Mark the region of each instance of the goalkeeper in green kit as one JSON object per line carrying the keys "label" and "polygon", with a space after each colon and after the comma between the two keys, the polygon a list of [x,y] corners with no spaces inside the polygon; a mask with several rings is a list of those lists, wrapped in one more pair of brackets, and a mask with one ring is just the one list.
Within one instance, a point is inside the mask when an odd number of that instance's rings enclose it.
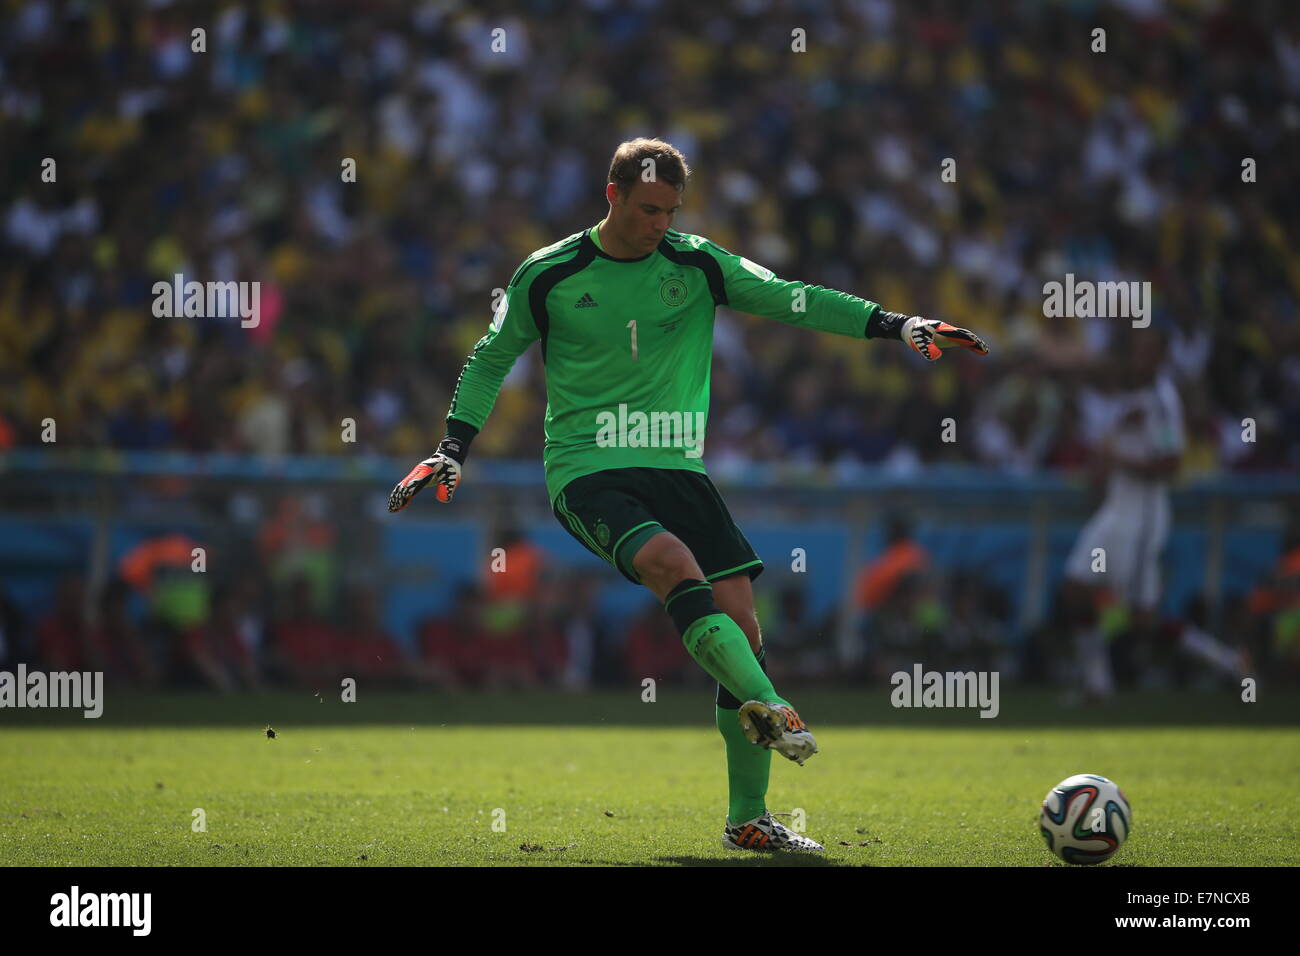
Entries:
{"label": "goalkeeper in green kit", "polygon": [[778,279],[770,271],[705,239],[670,229],[690,173],[680,151],[658,139],[639,139],[621,144],[613,155],[606,192],[610,212],[602,222],[528,256],[513,275],[486,334],[474,346],[453,393],[444,437],[435,455],[418,464],[390,493],[389,511],[399,511],[430,481],[440,502],[449,502],[459,482],[471,441],[489,417],[503,380],[523,351],[538,340],[546,372],[545,467],[547,489],[556,517],[577,540],[633,582],[650,588],[676,624],[689,655],[718,682],[715,716],[728,758],[729,806],[722,844],[729,849],[822,851],[822,846],[775,821],[765,807],[772,749],[801,764],[819,750],[805,723],[769,681],[750,583],[764,567],[707,476],[701,457],[708,406],[714,315],[718,305],[854,339],[899,338],[931,361],[950,345],[988,353],[979,336],[938,321],[884,311],[878,304],[831,289]]}

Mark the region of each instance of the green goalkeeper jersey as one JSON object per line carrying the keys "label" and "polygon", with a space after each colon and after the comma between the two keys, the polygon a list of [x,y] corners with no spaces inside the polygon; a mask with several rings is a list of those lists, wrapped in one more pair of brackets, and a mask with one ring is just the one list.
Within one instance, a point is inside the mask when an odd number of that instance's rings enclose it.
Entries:
{"label": "green goalkeeper jersey", "polygon": [[772,272],[701,237],[669,230],[654,252],[632,260],[613,259],[593,239],[595,226],[533,253],[519,266],[498,305],[489,330],[476,344],[459,377],[447,416],[481,429],[489,416],[504,378],[518,357],[535,341],[540,341],[547,388],[544,465],[551,502],[568,482],[592,472],[625,467],[670,468],[706,472],[701,457],[709,404],[714,316],[719,305],[802,327],[863,339],[877,304],[835,290],[777,278]]}

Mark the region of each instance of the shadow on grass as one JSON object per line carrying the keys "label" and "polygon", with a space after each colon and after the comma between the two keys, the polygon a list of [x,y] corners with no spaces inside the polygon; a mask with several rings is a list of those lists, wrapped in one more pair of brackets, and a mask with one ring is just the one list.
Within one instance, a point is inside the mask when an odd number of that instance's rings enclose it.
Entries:
{"label": "shadow on grass", "polygon": [[855,867],[865,864],[854,864],[826,858],[818,854],[804,853],[773,853],[763,855],[749,854],[744,857],[726,858],[683,856],[663,856],[654,858],[656,863],[682,866],[740,868],[801,867]]}

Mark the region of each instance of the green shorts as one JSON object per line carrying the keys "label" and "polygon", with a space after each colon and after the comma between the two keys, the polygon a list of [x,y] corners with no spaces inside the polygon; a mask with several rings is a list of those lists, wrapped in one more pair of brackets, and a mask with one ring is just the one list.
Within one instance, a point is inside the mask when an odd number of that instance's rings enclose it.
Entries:
{"label": "green shorts", "polygon": [[560,523],[585,547],[617,568],[626,578],[636,584],[642,583],[631,562],[650,536],[666,530],[684,542],[710,582],[741,573],[755,579],[763,570],[763,563],[733,520],[719,493],[706,474],[687,470],[634,467],[604,470],[572,480],[558,494],[552,509]]}

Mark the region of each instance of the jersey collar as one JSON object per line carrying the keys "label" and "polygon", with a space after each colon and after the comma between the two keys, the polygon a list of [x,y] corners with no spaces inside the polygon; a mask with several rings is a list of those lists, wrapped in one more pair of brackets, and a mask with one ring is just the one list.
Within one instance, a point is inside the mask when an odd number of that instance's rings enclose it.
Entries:
{"label": "jersey collar", "polygon": [[582,242],[589,243],[595,256],[617,263],[631,263],[643,261],[661,250],[667,239],[661,240],[660,246],[643,256],[631,258],[616,258],[606,253],[593,238],[593,234],[600,224],[599,223],[585,231]]}

